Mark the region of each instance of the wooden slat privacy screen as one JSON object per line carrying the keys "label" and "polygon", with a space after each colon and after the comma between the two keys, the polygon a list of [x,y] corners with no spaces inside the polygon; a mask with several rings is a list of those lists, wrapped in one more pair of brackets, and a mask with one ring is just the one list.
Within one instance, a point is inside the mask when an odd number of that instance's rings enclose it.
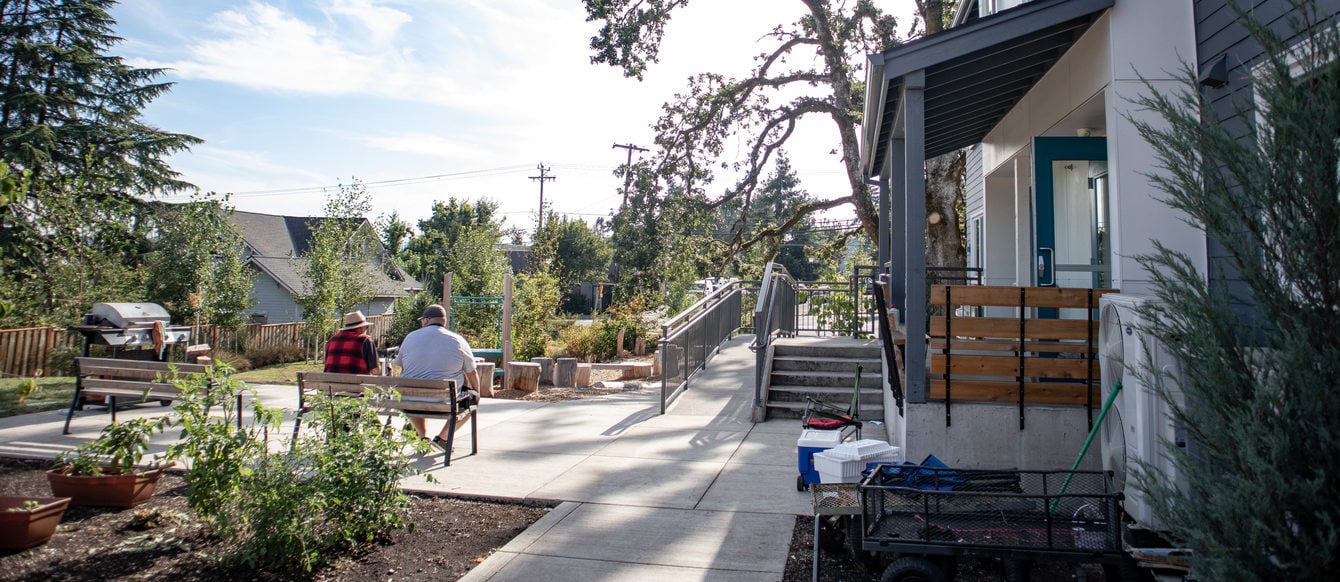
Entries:
{"label": "wooden slat privacy screen", "polygon": [[[1115,289],[1073,289],[1065,288],[933,285],[929,304],[942,307],[942,315],[930,318],[930,399],[946,401],[946,425],[952,422],[952,401],[1017,402],[1019,409],[1020,430],[1024,428],[1024,408],[1026,404],[1067,404],[1087,406],[1091,425],[1094,407],[1100,400],[1100,372],[1097,354],[1098,331],[1097,310],[1099,297]],[[1007,317],[969,317],[955,314],[959,306],[1014,308],[1014,315]],[[1082,319],[1038,318],[1036,309],[1086,309],[1089,317]]]}

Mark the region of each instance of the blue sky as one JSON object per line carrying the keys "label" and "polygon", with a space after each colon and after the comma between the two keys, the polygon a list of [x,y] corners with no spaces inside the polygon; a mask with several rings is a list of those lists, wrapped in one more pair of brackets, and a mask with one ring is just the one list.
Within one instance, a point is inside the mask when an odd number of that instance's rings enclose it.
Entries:
{"label": "blue sky", "polygon": [[[610,67],[589,64],[591,31],[579,0],[125,0],[112,11],[123,43],[113,50],[136,66],[166,67],[175,88],[148,107],[144,118],[154,126],[203,138],[205,143],[171,159],[172,166],[204,191],[231,192],[239,210],[296,215],[320,215],[324,201],[323,189],[358,178],[370,186],[375,217],[395,211],[412,222],[428,215],[433,200],[490,198],[499,202],[508,224],[532,229],[539,196],[535,166],[543,161],[558,179],[545,184],[545,200],[555,211],[590,219],[607,214],[619,203],[621,180],[611,173],[627,154],[610,146],[617,142],[649,146],[659,108],[694,72],[748,73],[754,55],[768,48],[755,42],[775,24],[792,21],[805,9],[798,0],[698,0],[674,17],[667,31],[661,59],[641,84]],[[837,143],[830,123],[815,123],[803,129],[789,152],[807,190],[822,198],[841,196],[844,183],[836,157],[827,152]]]}

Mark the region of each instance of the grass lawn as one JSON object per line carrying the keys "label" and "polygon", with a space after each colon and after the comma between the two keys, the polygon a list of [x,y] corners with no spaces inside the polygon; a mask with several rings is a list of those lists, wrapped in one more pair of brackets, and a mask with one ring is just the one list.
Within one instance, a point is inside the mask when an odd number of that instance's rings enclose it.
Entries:
{"label": "grass lawn", "polygon": [[304,361],[273,366],[237,373],[233,377],[238,380],[253,384],[282,384],[297,385],[297,373],[301,371],[312,371],[319,372],[323,370],[323,364],[319,362],[308,362]]}
{"label": "grass lawn", "polygon": [[14,378],[0,378],[0,418],[50,410],[68,408],[74,392],[75,381],[73,377],[38,378],[38,390],[27,398],[23,404],[18,403],[18,389],[22,379]]}

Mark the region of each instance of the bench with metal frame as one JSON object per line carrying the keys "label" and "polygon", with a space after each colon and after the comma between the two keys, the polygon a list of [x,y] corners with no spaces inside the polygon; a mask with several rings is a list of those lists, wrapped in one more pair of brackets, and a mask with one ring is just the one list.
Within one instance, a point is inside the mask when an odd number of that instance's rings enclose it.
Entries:
{"label": "bench with metal frame", "polygon": [[[208,366],[199,364],[171,363],[164,362],[86,357],[77,357],[76,362],[76,386],[62,434],[70,434],[70,425],[74,412],[82,409],[88,396],[103,396],[112,420],[115,424],[118,398],[124,404],[128,402],[140,402],[157,401],[164,406],[179,398],[182,392],[171,382],[174,373],[183,376],[206,373]],[[237,397],[239,411],[238,422],[240,427],[242,398],[240,393]]]}
{"label": "bench with metal frame", "polygon": [[446,419],[448,423],[448,434],[443,466],[450,466],[455,433],[461,422],[469,421],[471,429],[471,455],[477,454],[477,400],[458,391],[455,381],[410,378],[391,376],[344,374],[317,372],[298,372],[298,411],[293,434],[296,439],[300,429],[303,415],[312,409],[307,401],[308,396],[320,392],[330,396],[350,396],[365,397],[369,389],[392,388],[399,392],[400,400],[388,398],[367,398],[367,404],[389,412],[400,411],[412,416]]}

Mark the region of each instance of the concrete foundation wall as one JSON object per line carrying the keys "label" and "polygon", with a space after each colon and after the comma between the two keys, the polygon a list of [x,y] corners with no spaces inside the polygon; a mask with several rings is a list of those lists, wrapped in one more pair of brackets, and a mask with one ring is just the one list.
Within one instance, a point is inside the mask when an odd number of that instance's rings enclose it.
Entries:
{"label": "concrete foundation wall", "polygon": [[[932,453],[951,467],[992,469],[1007,468],[1047,470],[1069,469],[1082,446],[1089,430],[1085,409],[1081,407],[1047,407],[1034,405],[1025,408],[1025,430],[1019,430],[1017,405],[976,403],[953,403],[953,425],[946,428],[944,404],[936,402],[909,406],[899,430],[895,431],[892,418],[889,425],[890,443],[903,447],[908,461],[919,462]],[[1083,470],[1101,470],[1100,448],[1096,438],[1079,467]],[[893,441],[901,437],[901,443]]]}

